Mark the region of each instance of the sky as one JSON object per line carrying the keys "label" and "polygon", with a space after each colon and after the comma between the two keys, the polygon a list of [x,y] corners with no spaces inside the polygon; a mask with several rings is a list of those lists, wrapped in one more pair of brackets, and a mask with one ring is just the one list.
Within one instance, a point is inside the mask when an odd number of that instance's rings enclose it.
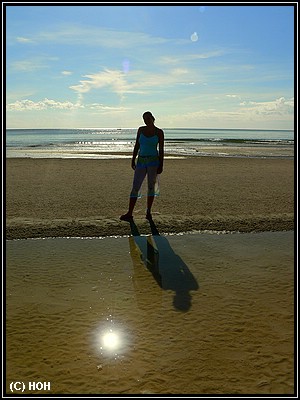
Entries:
{"label": "sky", "polygon": [[156,118],[156,125],[164,128],[294,129],[294,33],[294,16],[296,3],[275,4],[262,6],[257,3],[213,5],[203,6],[199,3],[153,5],[137,4],[112,5],[76,3],[64,6],[53,3],[45,3],[41,5],[8,2],[4,2],[6,46],[6,128],[133,128],[141,124],[143,112],[150,110]]}

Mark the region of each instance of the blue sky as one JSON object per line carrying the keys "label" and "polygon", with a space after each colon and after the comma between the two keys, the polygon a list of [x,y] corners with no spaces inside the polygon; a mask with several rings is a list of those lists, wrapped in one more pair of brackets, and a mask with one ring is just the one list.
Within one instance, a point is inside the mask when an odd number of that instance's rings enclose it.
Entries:
{"label": "blue sky", "polygon": [[150,110],[155,115],[157,126],[166,127],[293,129],[294,119],[294,11],[293,3],[285,5],[212,5],[208,6],[190,5],[131,5],[113,6],[97,3],[93,6],[85,5],[13,5],[6,3],[6,112],[8,128],[56,128],[135,127],[140,124],[143,111]]}

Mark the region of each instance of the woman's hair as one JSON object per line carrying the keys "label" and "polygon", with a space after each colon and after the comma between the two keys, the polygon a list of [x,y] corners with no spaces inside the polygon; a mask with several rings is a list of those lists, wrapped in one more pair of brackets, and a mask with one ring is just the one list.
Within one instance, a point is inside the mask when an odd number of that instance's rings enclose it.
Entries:
{"label": "woman's hair", "polygon": [[145,113],[144,111],[143,118],[147,116],[150,116],[152,119],[154,123],[155,119],[155,118],[150,111],[146,111]]}

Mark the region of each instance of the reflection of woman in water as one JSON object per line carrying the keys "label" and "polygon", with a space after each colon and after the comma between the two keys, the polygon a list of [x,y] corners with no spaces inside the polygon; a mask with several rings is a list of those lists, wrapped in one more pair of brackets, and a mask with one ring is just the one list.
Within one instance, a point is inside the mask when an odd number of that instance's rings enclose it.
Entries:
{"label": "reflection of woman in water", "polygon": [[[134,275],[133,276],[133,284],[136,296],[137,303],[140,309],[144,310],[147,314],[152,313],[156,314],[161,307],[162,293],[159,281],[160,277],[158,271],[158,264],[156,258],[157,252],[151,245],[151,237],[141,236],[129,236],[129,242],[130,254],[132,259]],[[159,287],[153,279],[152,275],[157,277],[156,281],[159,285]]]}
{"label": "reflection of woman in water", "polygon": [[[148,186],[147,208],[146,217],[147,219],[151,218],[151,210],[154,199],[154,197],[158,195],[158,184],[157,175],[162,173],[163,169],[164,153],[164,134],[162,130],[154,125],[155,119],[151,112],[147,111],[143,115],[145,126],[139,127],[133,152],[131,166],[135,172],[130,196],[128,212],[120,217],[121,220],[131,222],[134,208],[138,197],[140,197],[140,190],[143,182],[147,174]],[[135,160],[138,155],[137,164]]]}

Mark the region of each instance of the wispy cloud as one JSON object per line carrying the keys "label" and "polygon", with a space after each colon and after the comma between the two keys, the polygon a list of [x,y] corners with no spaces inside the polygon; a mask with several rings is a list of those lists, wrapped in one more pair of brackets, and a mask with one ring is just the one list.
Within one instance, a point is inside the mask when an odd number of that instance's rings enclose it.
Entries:
{"label": "wispy cloud", "polygon": [[17,42],[27,44],[33,43],[35,42],[31,39],[24,37],[16,37],[16,40]]}
{"label": "wispy cloud", "polygon": [[29,35],[25,38],[16,37],[16,41],[20,42],[27,43],[37,43],[41,44],[50,43],[66,44],[79,46],[83,45],[88,46],[98,46],[108,48],[113,48],[124,49],[139,46],[155,46],[161,44],[171,43],[176,44],[182,44],[189,43],[189,40],[176,39],[169,39],[141,32],[134,32],[111,29],[74,25],[65,25],[61,28],[45,31],[41,31],[33,35]]}
{"label": "wispy cloud", "polygon": [[241,99],[241,97],[239,95],[235,94],[227,94],[225,95],[227,98],[234,99]]}
{"label": "wispy cloud", "polygon": [[231,51],[227,49],[218,49],[220,50],[215,50],[210,52],[206,52],[194,54],[184,54],[186,55],[180,57],[174,56],[164,56],[160,57],[158,61],[162,64],[172,65],[175,64],[181,64],[186,62],[198,60],[203,59],[207,59],[219,57],[223,56],[223,55],[231,53]]}
{"label": "wispy cloud", "polygon": [[64,70],[65,71],[61,71],[61,74],[67,76],[71,75],[74,73],[72,71],[68,71]]}
{"label": "wispy cloud", "polygon": [[18,72],[31,72],[42,68],[46,68],[47,66],[41,62],[37,62],[30,60],[19,60],[21,61],[16,61],[11,63],[12,70]]}
{"label": "wispy cloud", "polygon": [[38,56],[40,57],[36,57],[29,59],[25,59],[17,61],[12,62],[10,65],[12,71],[17,72],[33,72],[41,69],[48,68],[50,67],[50,63],[54,61],[57,61],[59,59],[56,57],[44,57]]}
{"label": "wispy cloud", "polygon": [[105,70],[94,74],[84,75],[84,78],[89,78],[85,80],[81,80],[79,84],[70,86],[70,90],[71,89],[80,94],[86,93],[93,89],[98,89],[108,87],[114,92],[121,96],[125,93],[129,91],[130,87],[126,81],[124,73],[120,71],[107,69]]}
{"label": "wispy cloud", "polygon": [[148,73],[144,71],[132,71],[129,75],[119,70],[112,70],[106,69],[94,74],[84,75],[85,80],[80,80],[79,84],[70,86],[70,88],[79,94],[87,93],[92,90],[104,88],[107,88],[122,97],[124,95],[130,93],[142,93],[151,88],[157,88],[160,90],[171,85],[186,83],[184,84],[191,84],[190,80],[191,78],[188,70],[183,68],[176,68],[160,73]]}

